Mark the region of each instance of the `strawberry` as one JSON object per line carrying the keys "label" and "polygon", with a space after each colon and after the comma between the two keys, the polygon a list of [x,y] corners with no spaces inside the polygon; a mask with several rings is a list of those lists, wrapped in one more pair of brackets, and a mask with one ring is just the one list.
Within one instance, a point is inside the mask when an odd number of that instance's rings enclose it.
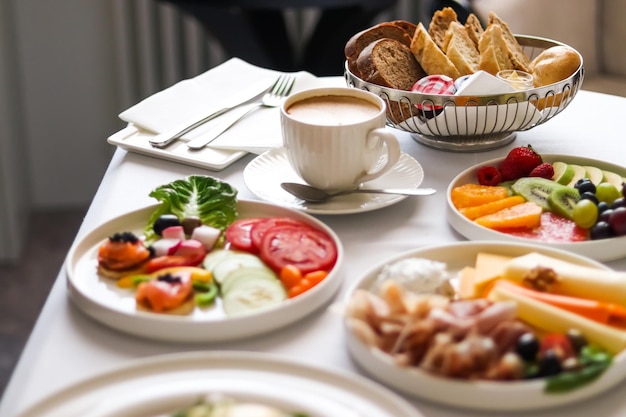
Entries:
{"label": "strawberry", "polygon": [[536,167],[532,169],[528,176],[531,177],[539,177],[547,179],[551,179],[554,175],[554,169],[551,163],[545,163],[545,162],[540,164]]}
{"label": "strawberry", "polygon": [[477,174],[477,179],[480,185],[488,185],[493,186],[497,185],[502,181],[502,177],[497,167],[493,166],[483,166],[478,169]]}
{"label": "strawberry", "polygon": [[518,147],[511,150],[502,162],[499,167],[500,172],[502,176],[503,181],[515,180],[524,177],[528,176],[533,169],[543,162],[541,156],[533,149],[531,145]]}

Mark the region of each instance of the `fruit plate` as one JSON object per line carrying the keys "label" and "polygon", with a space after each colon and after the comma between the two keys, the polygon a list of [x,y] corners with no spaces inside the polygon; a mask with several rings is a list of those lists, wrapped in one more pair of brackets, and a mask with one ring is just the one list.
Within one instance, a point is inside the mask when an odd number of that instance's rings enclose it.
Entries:
{"label": "fruit plate", "polygon": [[58,391],[21,413],[18,417],[107,417],[130,416],[171,416],[177,411],[196,404],[198,400],[210,395],[223,396],[241,402],[252,402],[289,411],[299,411],[311,416],[376,417],[419,417],[423,415],[417,409],[396,394],[362,377],[303,364],[274,355],[264,353],[225,351],[191,352],[161,355],[136,360],[112,370],[95,376]]}
{"label": "fruit plate", "polygon": [[[451,182],[447,190],[447,218],[450,225],[459,233],[469,240],[495,240],[513,242],[528,242],[565,250],[600,261],[606,262],[626,257],[626,236],[615,237],[606,239],[574,242],[546,242],[533,239],[520,237],[498,231],[481,226],[462,215],[453,205],[451,199],[451,192],[454,187],[469,183],[477,183],[477,171],[481,166],[492,165],[496,166],[505,158],[499,158],[480,163],[471,167],[457,175]],[[545,162],[554,162],[558,161],[581,166],[593,166],[626,177],[626,168],[621,166],[598,160],[588,158],[555,154],[543,154],[542,157]]]}
{"label": "fruit plate", "polygon": [[212,342],[239,339],[271,331],[290,324],[311,313],[329,300],[339,289],[341,282],[339,273],[343,258],[343,247],[337,235],[322,222],[305,213],[263,202],[239,200],[237,207],[240,218],[283,216],[301,220],[325,232],[332,238],[337,248],[337,259],[334,267],[322,282],[300,296],[286,300],[278,305],[249,314],[231,317],[227,317],[221,307],[221,301],[218,297],[214,306],[204,309],[197,308],[189,315],[167,315],[137,310],[134,296],[131,291],[117,287],[114,281],[99,276],[96,272],[98,247],[115,232],[131,231],[141,237],[143,228],[157,205],[150,206],[127,213],[110,220],[89,232],[72,246],[65,262],[69,295],[81,310],[94,319],[117,330],[137,336],[158,340],[181,342]]}
{"label": "fruit plate", "polygon": [[[615,357],[612,365],[595,381],[577,389],[562,393],[550,394],[544,392],[545,381],[540,379],[516,382],[465,381],[432,375],[417,368],[408,368],[395,365],[388,355],[377,349],[367,346],[351,331],[348,320],[344,320],[344,329],[346,336],[347,349],[356,362],[364,371],[375,379],[407,395],[450,406],[476,410],[505,411],[524,411],[544,409],[577,402],[598,394],[618,384],[626,375],[626,352],[622,352]],[[349,300],[357,289],[370,289],[375,279],[386,264],[411,257],[420,257],[446,263],[449,271],[453,274],[461,270],[464,266],[473,265],[477,254],[483,252],[509,256],[518,256],[531,252],[536,252],[577,264],[606,269],[607,267],[591,259],[563,251],[532,244],[491,241],[481,242],[459,242],[416,249],[399,254],[373,267],[349,289],[345,301]]]}

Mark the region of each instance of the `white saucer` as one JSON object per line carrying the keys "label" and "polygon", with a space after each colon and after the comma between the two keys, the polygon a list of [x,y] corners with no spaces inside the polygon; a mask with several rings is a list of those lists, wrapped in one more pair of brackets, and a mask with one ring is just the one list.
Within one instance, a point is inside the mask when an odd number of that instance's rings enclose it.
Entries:
{"label": "white saucer", "polygon": [[[315,214],[345,214],[370,211],[394,204],[406,198],[402,195],[380,194],[353,194],[337,197],[325,203],[308,203],[292,195],[280,187],[281,182],[304,182],[293,169],[288,160],[285,149],[281,147],[270,150],[258,156],[245,167],[243,174],[244,182],[251,192],[261,199],[277,204]],[[398,163],[388,172],[374,180],[364,183],[362,188],[416,188],[420,186],[424,176],[423,170],[420,164],[408,154],[402,153]]]}

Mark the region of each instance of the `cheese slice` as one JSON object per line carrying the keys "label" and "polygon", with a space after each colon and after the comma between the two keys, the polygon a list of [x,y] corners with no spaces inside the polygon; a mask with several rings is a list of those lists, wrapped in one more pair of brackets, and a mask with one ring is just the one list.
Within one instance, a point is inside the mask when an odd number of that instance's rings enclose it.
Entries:
{"label": "cheese slice", "polygon": [[514,258],[502,266],[501,274],[502,278],[520,283],[534,268],[543,267],[552,269],[558,275],[558,282],[554,284],[550,292],[584,298],[615,303],[621,305],[626,305],[626,272],[602,269],[579,265],[538,253],[532,253]]}
{"label": "cheese slice", "polygon": [[495,279],[500,278],[503,268],[513,257],[483,252],[479,252],[476,257],[474,282],[475,290],[478,296],[480,296],[488,285]]}

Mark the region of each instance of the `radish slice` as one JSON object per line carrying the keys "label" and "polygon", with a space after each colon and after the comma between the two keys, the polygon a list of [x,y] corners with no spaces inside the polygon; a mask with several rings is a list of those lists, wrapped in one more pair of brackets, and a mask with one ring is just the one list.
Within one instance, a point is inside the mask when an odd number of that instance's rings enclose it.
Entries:
{"label": "radish slice", "polygon": [[191,257],[193,258],[205,255],[207,251],[204,246],[202,242],[194,239],[187,239],[182,241],[176,250],[174,255],[180,256]]}
{"label": "radish slice", "polygon": [[153,242],[152,246],[155,252],[155,256],[160,256],[171,255],[175,253],[180,246],[183,240],[176,238],[163,238]]}
{"label": "radish slice", "polygon": [[181,225],[179,226],[171,226],[164,229],[163,229],[162,233],[162,237],[165,238],[174,238],[179,240],[183,240],[186,238],[183,226]]}
{"label": "radish slice", "polygon": [[192,233],[191,238],[201,242],[204,246],[207,251],[212,250],[219,238],[221,234],[221,230],[207,225],[202,225],[195,228]]}

